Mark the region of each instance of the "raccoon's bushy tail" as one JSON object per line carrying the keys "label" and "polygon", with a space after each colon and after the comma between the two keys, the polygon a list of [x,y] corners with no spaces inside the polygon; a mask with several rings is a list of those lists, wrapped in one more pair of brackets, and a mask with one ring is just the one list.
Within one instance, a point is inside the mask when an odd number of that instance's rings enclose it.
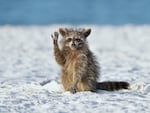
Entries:
{"label": "raccoon's bushy tail", "polygon": [[105,81],[107,82],[103,82],[97,83],[97,89],[102,90],[112,91],[124,89],[128,89],[129,87],[129,83],[128,82],[118,81]]}

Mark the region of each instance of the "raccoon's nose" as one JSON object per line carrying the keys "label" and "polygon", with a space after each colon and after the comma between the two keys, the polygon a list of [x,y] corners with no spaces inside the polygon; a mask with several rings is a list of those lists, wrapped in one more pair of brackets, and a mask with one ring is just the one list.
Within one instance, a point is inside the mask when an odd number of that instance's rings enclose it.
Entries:
{"label": "raccoon's nose", "polygon": [[76,47],[75,43],[72,43],[71,47],[72,45],[72,47]]}

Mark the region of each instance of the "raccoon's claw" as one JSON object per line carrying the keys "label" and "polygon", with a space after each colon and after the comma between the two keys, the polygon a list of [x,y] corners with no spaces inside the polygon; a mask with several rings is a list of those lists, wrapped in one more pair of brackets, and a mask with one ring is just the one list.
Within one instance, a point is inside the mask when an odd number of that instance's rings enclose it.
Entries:
{"label": "raccoon's claw", "polygon": [[77,89],[74,87],[73,86],[70,90],[71,93],[74,94],[77,92]]}
{"label": "raccoon's claw", "polygon": [[59,36],[58,32],[54,32],[54,36],[53,33],[51,36],[53,40],[53,43],[56,44],[57,44],[58,36]]}
{"label": "raccoon's claw", "polygon": [[51,34],[52,39],[54,39],[53,35]]}
{"label": "raccoon's claw", "polygon": [[52,33],[51,36],[53,40],[58,40],[58,36],[59,36],[58,32],[54,32],[54,36]]}
{"label": "raccoon's claw", "polygon": [[58,39],[59,34],[57,33],[59,32],[54,32],[54,36]]}

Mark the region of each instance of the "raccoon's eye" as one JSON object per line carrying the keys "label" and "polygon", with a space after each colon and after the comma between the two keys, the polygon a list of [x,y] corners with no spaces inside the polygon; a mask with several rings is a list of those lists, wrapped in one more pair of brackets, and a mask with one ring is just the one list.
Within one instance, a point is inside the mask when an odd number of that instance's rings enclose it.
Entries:
{"label": "raccoon's eye", "polygon": [[82,40],[80,39],[76,39],[77,42],[80,42]]}
{"label": "raccoon's eye", "polygon": [[69,38],[65,41],[69,42],[73,39]]}

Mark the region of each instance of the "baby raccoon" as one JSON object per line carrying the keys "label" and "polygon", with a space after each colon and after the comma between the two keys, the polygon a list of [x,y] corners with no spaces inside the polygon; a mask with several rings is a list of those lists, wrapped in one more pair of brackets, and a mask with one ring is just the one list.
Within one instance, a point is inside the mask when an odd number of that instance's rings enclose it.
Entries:
{"label": "baby raccoon", "polygon": [[124,89],[128,89],[129,85],[129,83],[125,82],[110,81],[102,82],[98,83],[97,79],[98,80],[100,69],[98,62],[97,62],[95,57],[88,47],[87,38],[90,34],[91,33],[91,29],[81,29],[77,30],[64,28],[60,28],[59,31],[63,39],[62,44],[62,48],[60,49],[58,45],[58,33],[56,32],[52,35],[54,47],[54,53],[56,61],[61,67],[61,81],[65,91],[70,91],[71,93],[75,93],[81,91],[90,91],[94,92],[98,89],[111,91],[116,90]]}

